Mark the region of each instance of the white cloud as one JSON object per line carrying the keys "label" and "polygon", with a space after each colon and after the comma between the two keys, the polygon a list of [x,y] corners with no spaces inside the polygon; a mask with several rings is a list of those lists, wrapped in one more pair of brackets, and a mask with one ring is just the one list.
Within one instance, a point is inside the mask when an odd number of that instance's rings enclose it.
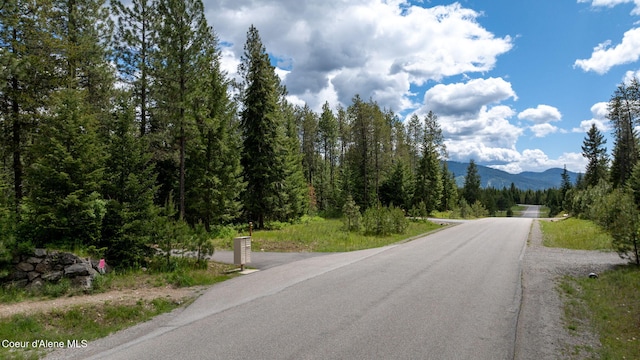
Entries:
{"label": "white cloud", "polygon": [[534,134],[535,137],[540,138],[544,137],[550,134],[560,131],[560,129],[559,128],[548,123],[544,123],[542,124],[538,124],[534,125],[529,128]]}
{"label": "white cloud", "polygon": [[399,112],[418,107],[411,99],[410,88],[412,84],[419,86],[429,81],[438,81],[446,77],[469,73],[484,73],[494,68],[498,56],[509,51],[513,46],[511,36],[498,37],[481,26],[478,21],[482,14],[455,4],[425,8],[404,1],[362,0],[348,1],[250,0],[216,1],[206,0],[205,4],[208,19],[222,42],[229,45],[227,50],[232,51],[233,59],[225,52],[224,57],[225,63],[231,65],[242,55],[247,30],[252,23],[257,27],[267,51],[278,59],[287,59],[288,64],[285,84],[292,97],[313,101],[312,108],[318,108],[327,100],[337,100],[346,106],[356,93],[364,99],[371,97],[381,105]]}
{"label": "white cloud", "polygon": [[471,80],[465,83],[457,83],[445,85],[441,84],[435,85],[425,93],[424,100],[425,108],[433,111],[439,115],[450,115],[477,114],[484,106],[511,98],[518,99],[512,88],[511,84],[501,78],[490,78],[488,79],[477,79]]}
{"label": "white cloud", "polygon": [[586,161],[582,154],[572,152],[568,153],[564,153],[556,159],[551,159],[541,149],[525,149],[516,160],[504,165],[492,165],[491,167],[512,173],[519,173],[525,171],[543,171],[552,168],[562,168],[566,166],[568,170],[575,172],[584,172],[586,165]]}
{"label": "white cloud", "polygon": [[529,108],[525,110],[518,114],[518,119],[531,121],[538,125],[545,124],[549,122],[557,121],[561,120],[562,116],[560,112],[557,108],[547,105],[540,104],[535,108]]}
{"label": "white cloud", "polygon": [[614,7],[618,5],[630,3],[635,5],[635,6],[631,13],[633,15],[640,15],[640,0],[578,0],[578,3],[591,3],[591,6],[596,7],[606,7],[610,8]]}
{"label": "white cloud", "polygon": [[600,44],[594,48],[592,55],[589,59],[580,59],[575,61],[574,68],[578,67],[586,72],[593,71],[599,74],[605,74],[614,66],[636,62],[640,57],[640,27],[626,31],[624,35],[621,43],[611,48],[611,40]]}
{"label": "white cloud", "polygon": [[580,126],[572,129],[572,132],[579,133],[586,133],[591,127],[594,123],[598,129],[602,132],[607,132],[611,129],[609,121],[607,118],[608,112],[608,102],[600,102],[595,104],[591,107],[591,111],[593,115],[592,119],[586,120],[581,121]]}

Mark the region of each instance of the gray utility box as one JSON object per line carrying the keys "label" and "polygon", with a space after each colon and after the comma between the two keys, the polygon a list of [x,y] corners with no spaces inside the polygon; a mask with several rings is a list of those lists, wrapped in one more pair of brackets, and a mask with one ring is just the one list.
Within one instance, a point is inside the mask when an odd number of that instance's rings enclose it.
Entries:
{"label": "gray utility box", "polygon": [[245,236],[239,237],[234,238],[234,264],[243,266],[244,265],[251,262],[251,236]]}

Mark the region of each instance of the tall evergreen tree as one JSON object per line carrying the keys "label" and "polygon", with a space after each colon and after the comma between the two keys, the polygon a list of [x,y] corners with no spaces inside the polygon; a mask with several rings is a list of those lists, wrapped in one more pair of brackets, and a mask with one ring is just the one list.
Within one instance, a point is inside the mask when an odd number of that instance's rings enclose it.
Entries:
{"label": "tall evergreen tree", "polygon": [[157,76],[155,86],[157,93],[156,98],[159,114],[162,118],[161,123],[169,138],[163,139],[165,146],[177,146],[178,154],[178,198],[179,218],[184,220],[186,205],[186,156],[187,142],[194,132],[196,115],[194,111],[193,99],[197,98],[203,87],[202,78],[202,73],[206,68],[210,59],[207,55],[208,46],[214,42],[212,30],[207,24],[204,12],[204,7],[201,0],[171,0],[159,2],[158,11],[160,19],[158,33],[158,49],[154,63],[154,71]]}
{"label": "tall evergreen tree", "polygon": [[593,124],[587,133],[587,137],[584,139],[582,147],[582,154],[588,161],[584,177],[584,180],[587,186],[593,186],[597,185],[599,181],[606,178],[608,161],[607,150],[604,144],[606,144],[606,140],[603,135],[594,124]]}
{"label": "tall evergreen tree", "polygon": [[239,71],[243,78],[241,124],[243,135],[243,147],[242,162],[245,180],[247,184],[245,195],[245,207],[250,219],[255,220],[257,225],[262,229],[266,218],[276,210],[279,184],[282,184],[284,161],[282,157],[282,114],[279,107],[280,83],[260,38],[257,28],[251,26],[248,32]]}
{"label": "tall evergreen tree", "polygon": [[441,130],[437,121],[437,117],[431,110],[424,118],[423,138],[421,143],[422,153],[418,164],[414,198],[414,204],[424,203],[428,214],[440,207],[440,203],[443,189],[443,184],[440,169],[440,159],[441,155],[444,151],[444,142]]}
{"label": "tall evergreen tree", "polygon": [[611,169],[611,179],[614,187],[623,186],[631,175],[632,170],[639,158],[638,137],[635,127],[640,123],[640,85],[636,78],[629,84],[620,84],[609,102],[609,112],[608,117],[612,124],[614,131],[614,136],[615,140],[613,152],[613,159]]}
{"label": "tall evergreen tree", "polygon": [[150,233],[158,215],[158,208],[153,204],[156,190],[154,170],[146,139],[140,137],[135,116],[135,104],[130,100],[130,94],[126,92],[118,96],[114,107],[109,136],[106,140],[106,155],[103,188],[103,195],[106,200],[106,211],[102,224],[100,247],[107,247],[106,256],[112,265],[127,267],[140,266],[152,253],[149,243],[151,242]]}
{"label": "tall evergreen tree", "polygon": [[443,160],[441,174],[443,187],[439,210],[444,211],[452,210],[455,206],[457,202],[458,196],[458,189],[453,174],[449,171],[447,162]]}
{"label": "tall evergreen tree", "polygon": [[207,47],[208,58],[208,67],[202,67],[203,88],[194,102],[197,132],[187,149],[187,157],[191,160],[187,164],[186,178],[187,198],[186,211],[187,221],[193,225],[201,223],[208,232],[212,225],[229,223],[240,216],[241,207],[240,194],[244,188],[240,163],[241,143],[236,115],[237,107],[230,97],[227,90],[230,85],[225,73],[220,69],[220,55],[216,47],[216,39],[212,38],[213,42]]}
{"label": "tall evergreen tree", "polygon": [[152,81],[152,53],[155,49],[157,10],[157,0],[133,0],[130,6],[126,6],[119,0],[112,0],[112,7],[114,15],[118,17],[118,28],[116,33],[115,54],[120,81],[125,83],[132,87],[139,111],[138,118],[140,135],[145,135],[148,130],[149,111],[151,100],[150,92]]}
{"label": "tall evergreen tree", "polygon": [[467,173],[465,177],[464,185],[462,194],[464,198],[468,204],[473,204],[477,201],[481,200],[481,179],[476,166],[475,161],[471,159],[467,168]]}
{"label": "tall evergreen tree", "polygon": [[0,69],[0,122],[2,127],[0,135],[0,145],[3,150],[3,164],[11,163],[11,182],[13,191],[8,194],[13,200],[13,209],[18,212],[23,195],[27,195],[23,191],[25,168],[30,165],[25,163],[25,153],[37,128],[39,120],[48,103],[48,97],[60,84],[57,68],[59,43],[50,24],[53,8],[52,1],[41,1],[37,3],[19,0],[4,1],[0,9]]}
{"label": "tall evergreen tree", "polygon": [[52,245],[67,246],[71,244],[78,245],[95,245],[100,236],[101,222],[105,212],[104,203],[100,193],[103,176],[103,150],[96,134],[97,120],[91,113],[83,97],[84,91],[71,89],[61,90],[56,99],[51,116],[44,119],[41,125],[30,154],[34,159],[28,171],[28,195],[25,200],[21,230],[23,240],[31,239],[36,246]]}
{"label": "tall evergreen tree", "polygon": [[337,208],[336,201],[337,192],[336,189],[336,169],[338,157],[338,123],[337,119],[331,110],[328,102],[324,103],[322,109],[322,113],[318,122],[319,140],[321,145],[323,162],[322,170],[323,174],[323,181],[322,188],[320,192],[320,208],[324,210]]}

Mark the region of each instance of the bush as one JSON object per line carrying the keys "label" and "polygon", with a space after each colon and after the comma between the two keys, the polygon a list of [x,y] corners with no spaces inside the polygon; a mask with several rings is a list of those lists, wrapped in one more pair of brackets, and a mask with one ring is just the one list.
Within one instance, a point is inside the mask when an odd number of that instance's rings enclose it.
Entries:
{"label": "bush", "polygon": [[354,201],[351,196],[348,196],[344,206],[342,210],[344,217],[345,227],[347,231],[357,231],[360,229],[361,215],[359,206]]}
{"label": "bush", "polygon": [[402,209],[394,207],[386,207],[378,206],[367,209],[363,216],[364,233],[368,235],[387,236],[391,234],[401,234],[405,232],[408,226],[408,222]]}

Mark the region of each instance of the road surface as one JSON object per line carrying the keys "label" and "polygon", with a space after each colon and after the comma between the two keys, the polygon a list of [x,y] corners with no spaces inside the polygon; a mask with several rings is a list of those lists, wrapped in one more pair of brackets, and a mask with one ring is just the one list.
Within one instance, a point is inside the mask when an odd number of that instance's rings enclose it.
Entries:
{"label": "road surface", "polygon": [[539,205],[522,205],[526,207],[524,211],[522,213],[521,217],[530,218],[539,218],[540,214],[540,210],[541,206]]}
{"label": "road surface", "polygon": [[130,330],[90,343],[85,349],[69,349],[51,354],[51,358],[134,359],[514,359],[517,321],[521,297],[521,263],[532,220],[523,218],[488,218],[464,223],[407,243],[375,249],[314,257],[275,267],[218,284],[185,309]]}

